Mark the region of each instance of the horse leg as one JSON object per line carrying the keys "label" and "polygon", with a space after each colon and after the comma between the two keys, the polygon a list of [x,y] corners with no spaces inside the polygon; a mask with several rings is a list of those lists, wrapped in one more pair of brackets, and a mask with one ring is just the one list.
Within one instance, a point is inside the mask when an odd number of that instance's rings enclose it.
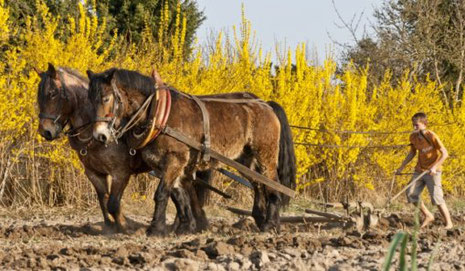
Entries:
{"label": "horse leg", "polygon": [[[207,203],[208,199],[209,201],[210,190],[201,185],[195,183],[188,183],[185,185],[186,189],[191,197],[191,204],[193,211],[194,216],[196,220],[197,226],[196,231],[200,232],[208,229],[209,224],[208,219],[205,212],[203,208]],[[211,185],[212,174],[212,170],[206,170],[204,171],[197,171],[196,176]]]}
{"label": "horse leg", "polygon": [[[193,186],[190,181],[185,181],[182,186],[184,191],[173,191],[171,197],[176,206],[177,210],[181,210],[181,212],[177,212],[175,220],[172,227],[177,233],[185,233],[200,232],[206,230],[208,227],[208,220],[204,211],[201,206],[201,202],[198,198],[198,187]],[[181,216],[183,218],[183,222],[181,224]],[[182,194],[187,193],[187,200],[185,195]],[[184,218],[187,217],[187,220]]]}
{"label": "horse leg", "polygon": [[280,232],[280,217],[279,212],[281,204],[281,197],[280,193],[276,191],[266,187],[265,191],[267,198],[267,213],[266,220],[261,229],[262,231],[266,231],[270,229],[275,228],[277,232]]}
{"label": "horse leg", "polygon": [[[189,205],[185,207],[188,212],[188,219],[194,220],[193,222],[189,222],[190,225],[195,224],[196,227],[194,231],[199,232],[203,231],[207,229],[209,224],[205,212],[202,207],[203,200],[199,200],[198,194],[199,190],[193,184],[192,180],[186,178],[182,185],[189,198]],[[208,176],[202,176],[204,181],[204,178]],[[192,213],[192,216],[189,215]]]}
{"label": "horse leg", "polygon": [[265,196],[262,185],[256,184],[252,182],[254,189],[254,201],[252,211],[252,216],[254,219],[256,224],[260,229],[265,222],[266,218],[266,201]]}
{"label": "horse leg", "polygon": [[[279,232],[280,230],[280,218],[279,213],[281,202],[281,198],[280,193],[276,191],[267,187],[263,187],[262,192],[264,194],[266,203],[266,216],[265,220],[263,224],[259,225],[260,230],[265,231],[274,228]],[[271,167],[264,171],[264,175],[273,180],[277,182],[278,180],[277,174],[277,170]]]}
{"label": "horse leg", "polygon": [[[173,155],[169,155],[166,160],[166,165],[164,171],[163,178],[161,179],[154,196],[155,208],[153,218],[151,224],[147,230],[147,234],[152,235],[164,235],[167,233],[166,220],[166,210],[168,199],[172,192],[174,185],[178,186],[185,166],[187,165],[187,159],[181,159],[180,157]],[[173,196],[178,214],[181,215],[180,211],[183,210],[179,207],[182,205],[177,198],[183,193],[177,191]],[[150,164],[150,161],[145,161]]]}
{"label": "horse leg", "polygon": [[178,187],[174,187],[172,193],[172,198],[177,210],[177,217],[179,222],[174,231],[178,234],[191,233],[195,232],[196,228],[196,220],[192,211],[190,198],[187,192],[184,188]]}
{"label": "horse leg", "polygon": [[[200,207],[203,207],[208,203],[210,194],[211,194],[209,189],[202,185],[196,182],[194,182],[192,186],[194,190],[195,188],[195,193]],[[196,171],[196,178],[197,178],[209,184],[211,184],[212,174],[212,170],[204,170],[200,171]]]}
{"label": "horse leg", "polygon": [[126,220],[122,212],[121,201],[122,196],[130,178],[130,174],[116,174],[112,176],[111,191],[108,202],[108,210],[115,220],[116,225],[118,232],[126,233]]}
{"label": "horse leg", "polygon": [[[280,222],[279,213],[281,202],[281,198],[279,193],[267,187],[260,185],[263,189],[255,189],[255,197],[259,196],[259,200],[256,213],[259,213],[265,215],[265,219],[264,221],[256,219],[257,225],[261,231],[266,231],[274,227],[279,233],[280,227]],[[264,176],[265,176],[274,181],[278,182],[278,178],[277,165],[278,158],[277,157],[278,153],[270,152],[270,149],[265,149],[267,150],[257,152],[256,159],[257,157],[257,165]],[[254,208],[255,206],[255,200],[254,202]],[[263,211],[266,209],[265,213]]]}
{"label": "horse leg", "polygon": [[[265,197],[262,185],[256,184],[255,180],[246,177],[253,186],[254,192],[254,201],[252,209],[252,216],[260,229],[265,221],[266,217],[266,204]],[[250,147],[250,146],[246,145],[243,150],[242,154],[235,160],[240,163],[249,168],[252,169],[261,174],[261,170],[258,164],[256,163],[254,153]]]}
{"label": "horse leg", "polygon": [[114,226],[114,222],[109,214],[107,206],[108,201],[109,197],[109,193],[108,188],[106,184],[106,176],[98,173],[90,169],[86,168],[85,173],[89,180],[90,180],[96,191],[104,219],[105,227],[111,228]]}

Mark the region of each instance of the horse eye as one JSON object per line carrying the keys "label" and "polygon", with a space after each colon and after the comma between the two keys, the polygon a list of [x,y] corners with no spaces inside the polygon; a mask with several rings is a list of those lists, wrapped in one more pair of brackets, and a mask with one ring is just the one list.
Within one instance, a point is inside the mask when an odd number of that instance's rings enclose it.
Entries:
{"label": "horse eye", "polygon": [[56,92],[51,92],[50,95],[51,98],[53,99],[57,97],[58,93],[59,92],[54,91]]}

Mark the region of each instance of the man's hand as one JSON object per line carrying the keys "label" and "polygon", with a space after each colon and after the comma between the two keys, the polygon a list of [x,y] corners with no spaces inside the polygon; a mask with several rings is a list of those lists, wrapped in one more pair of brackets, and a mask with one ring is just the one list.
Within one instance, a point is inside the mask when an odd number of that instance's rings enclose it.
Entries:
{"label": "man's hand", "polygon": [[430,171],[430,175],[436,175],[437,173],[437,167],[436,166],[432,166],[429,171]]}

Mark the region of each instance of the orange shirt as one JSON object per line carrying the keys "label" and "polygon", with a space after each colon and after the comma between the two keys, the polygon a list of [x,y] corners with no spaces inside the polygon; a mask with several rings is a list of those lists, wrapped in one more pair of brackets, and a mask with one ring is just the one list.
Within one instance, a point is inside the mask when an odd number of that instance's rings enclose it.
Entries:
{"label": "orange shirt", "polygon": [[[418,161],[414,171],[421,172],[430,169],[433,164],[440,159],[441,155],[440,149],[444,147],[444,146],[437,135],[431,131],[425,130],[422,137],[421,132],[415,132],[410,135],[410,139],[411,147],[414,152],[418,151]],[[441,167],[437,167],[438,171],[441,171]],[[427,139],[426,141],[425,136]]]}

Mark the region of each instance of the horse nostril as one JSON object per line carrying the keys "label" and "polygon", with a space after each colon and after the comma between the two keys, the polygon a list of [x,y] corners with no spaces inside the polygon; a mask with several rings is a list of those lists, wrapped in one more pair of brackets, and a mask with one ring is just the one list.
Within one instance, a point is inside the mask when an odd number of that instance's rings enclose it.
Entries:
{"label": "horse nostril", "polygon": [[53,138],[52,133],[50,131],[46,130],[43,135],[44,135],[45,139],[50,140],[54,139]]}
{"label": "horse nostril", "polygon": [[106,143],[107,139],[107,138],[104,134],[100,134],[98,138],[99,140],[100,141],[104,143]]}

